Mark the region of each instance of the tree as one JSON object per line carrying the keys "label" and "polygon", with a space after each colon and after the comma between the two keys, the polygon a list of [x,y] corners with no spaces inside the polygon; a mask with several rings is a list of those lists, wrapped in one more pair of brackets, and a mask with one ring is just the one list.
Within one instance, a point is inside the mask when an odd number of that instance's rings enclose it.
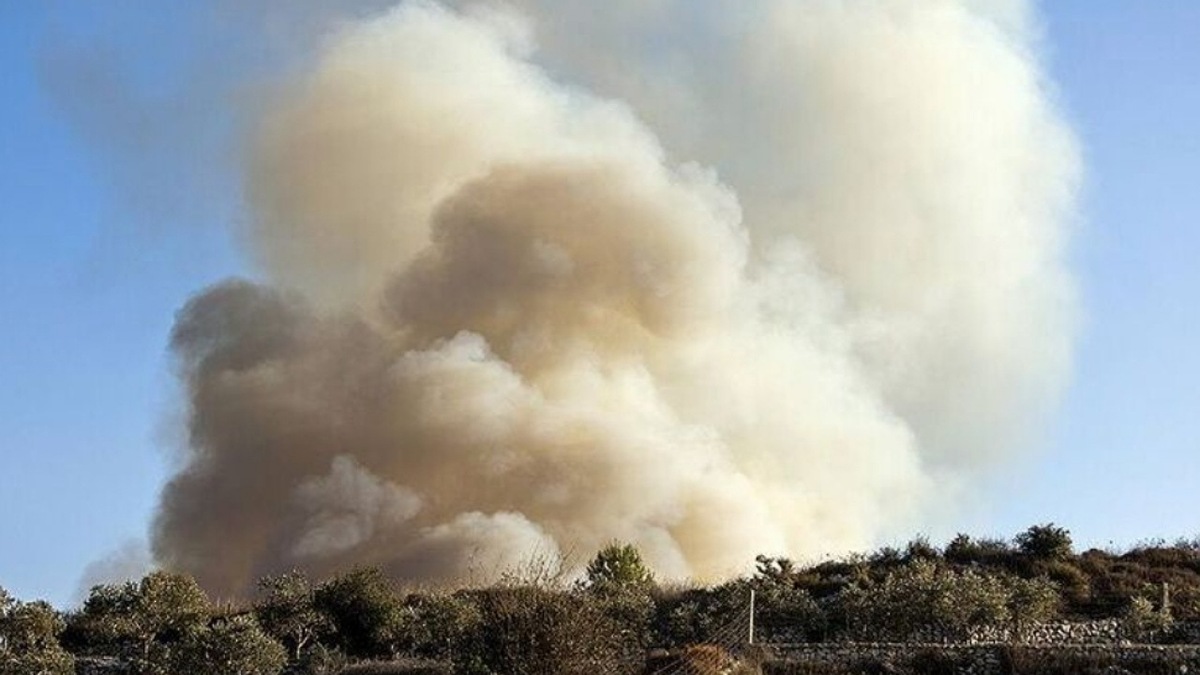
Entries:
{"label": "tree", "polygon": [[6,627],[7,621],[7,617],[13,606],[15,606],[15,600],[4,588],[0,587],[0,653],[8,648],[8,637]]}
{"label": "tree", "polygon": [[228,618],[215,620],[211,625],[190,631],[171,653],[171,663],[175,673],[218,673],[222,675],[274,675],[280,672],[287,660],[286,652],[281,644],[263,632],[252,615],[238,615]]}
{"label": "tree", "polygon": [[1068,558],[1072,555],[1072,541],[1068,530],[1056,526],[1052,523],[1032,526],[1015,537],[1015,542],[1021,552],[1036,559],[1047,560],[1060,560]]}
{"label": "tree", "polygon": [[791,559],[780,557],[773,557],[759,554],[756,558],[756,573],[758,577],[776,583],[790,583],[792,577],[795,573],[795,564]]}
{"label": "tree", "polygon": [[477,636],[482,618],[479,608],[471,599],[466,591],[450,594],[411,594],[403,601],[403,623],[398,635],[399,649],[412,656],[444,661],[461,660],[462,653],[470,650],[468,644]]}
{"label": "tree", "polygon": [[[476,653],[464,655],[468,663],[481,665],[489,672],[511,675],[541,675],[550,673],[565,675],[587,675],[625,672],[629,665],[619,629],[599,608],[591,593],[567,592],[531,586],[517,587],[495,587],[469,593],[482,618],[473,647]],[[639,650],[635,656],[640,663],[644,653]]]}
{"label": "tree", "polygon": [[77,620],[80,630],[96,641],[113,643],[120,647],[132,647],[134,657],[144,662],[159,661],[166,657],[154,654],[155,647],[178,641],[190,631],[200,628],[209,618],[210,607],[207,597],[193,578],[187,575],[158,571],[146,576],[139,583],[129,582],[118,585],[101,585],[93,587]]}
{"label": "tree", "polygon": [[1006,577],[1009,589],[1008,611],[1018,636],[1029,625],[1051,620],[1061,613],[1062,597],[1060,586],[1048,578],[1043,577],[1028,579]]}
{"label": "tree", "polygon": [[68,675],[74,671],[74,659],[61,647],[58,638],[65,626],[63,619],[49,604],[40,601],[28,603],[17,602],[0,588],[0,675],[27,675],[34,672],[40,675]]}
{"label": "tree", "polygon": [[941,555],[937,548],[930,543],[927,537],[922,535],[915,538],[907,544],[904,555],[904,560],[907,562],[920,559],[929,560],[937,560]]}
{"label": "tree", "polygon": [[631,589],[647,590],[653,587],[654,581],[652,573],[644,562],[638,549],[634,545],[614,542],[600,551],[587,566],[586,584],[589,589],[598,594],[609,594]]}
{"label": "tree", "polygon": [[315,592],[307,577],[302,572],[295,571],[278,576],[265,578],[258,583],[262,596],[256,605],[256,615],[262,627],[268,634],[288,647],[293,659],[299,660],[304,649],[323,633],[332,629],[332,623],[327,615],[317,608]]}
{"label": "tree", "polygon": [[843,590],[837,598],[837,607],[852,635],[909,640],[920,636],[924,630],[933,629],[942,633],[944,637],[961,637],[976,627],[1017,625],[1018,629],[1026,623],[1045,620],[1057,612],[1058,594],[1053,582],[1043,579],[1026,580],[1004,574],[987,574],[972,570],[958,571],[927,560],[917,560],[891,573],[875,586],[853,585]]}
{"label": "tree", "polygon": [[314,598],[315,607],[329,617],[334,627],[337,641],[347,654],[359,657],[391,656],[395,650],[395,639],[402,622],[402,611],[400,603],[389,582],[377,568],[364,568],[339,576],[323,584],[316,590]]}

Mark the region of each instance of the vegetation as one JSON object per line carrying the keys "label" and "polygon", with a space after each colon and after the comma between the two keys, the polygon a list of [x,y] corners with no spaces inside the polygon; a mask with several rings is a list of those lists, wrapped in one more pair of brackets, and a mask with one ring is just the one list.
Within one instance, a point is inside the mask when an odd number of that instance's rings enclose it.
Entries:
{"label": "vegetation", "polygon": [[[63,615],[44,602],[19,602],[0,590],[0,673],[73,673],[76,659],[109,659],[133,675],[196,672],[237,675],[345,673],[639,673],[644,667],[647,649],[666,648],[660,658],[699,673],[713,663],[725,668],[745,651],[751,590],[757,599],[754,615],[758,641],[779,643],[836,640],[909,641],[963,637],[976,628],[1003,627],[1019,634],[1023,626],[1059,619],[1118,618],[1130,633],[1169,640],[1181,621],[1200,621],[1200,543],[1146,544],[1124,552],[1074,551],[1069,532],[1052,524],[1031,526],[1009,542],[958,535],[942,549],[921,538],[903,547],[805,565],[785,558],[759,557],[753,574],[711,587],[682,586],[657,583],[636,547],[616,541],[597,553],[574,585],[555,580],[559,575],[540,573],[535,580],[511,578],[493,587],[452,592],[405,592],[377,569],[358,569],[317,583],[297,571],[263,579],[254,602],[241,607],[215,607],[190,576],[158,571],[136,582],[96,586],[79,609]],[[936,651],[894,671],[933,672],[954,666]],[[1014,652],[1013,663],[1028,672],[1039,652]],[[1047,665],[1065,672],[1083,665],[1065,662]],[[778,672],[809,672],[796,664]]]}
{"label": "vegetation", "polygon": [[0,587],[0,675],[25,675],[31,673],[38,673],[46,675],[65,675],[74,671],[74,658],[62,648],[58,638],[64,627],[64,622],[55,610],[44,602],[21,603],[14,600],[4,589]]}

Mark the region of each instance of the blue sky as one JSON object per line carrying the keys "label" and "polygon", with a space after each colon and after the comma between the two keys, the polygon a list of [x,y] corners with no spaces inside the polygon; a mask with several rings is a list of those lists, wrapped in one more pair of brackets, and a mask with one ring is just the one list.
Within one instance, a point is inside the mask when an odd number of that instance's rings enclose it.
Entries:
{"label": "blue sky", "polygon": [[[215,99],[182,95],[209,91],[199,78],[215,64],[192,62],[198,43],[225,68],[240,62],[234,38],[226,51],[186,2],[149,16],[138,3],[13,3],[0,4],[0,101],[0,318],[0,584],[19,596],[70,602],[83,567],[126,541],[143,537],[158,491],[171,463],[174,385],[165,345],[175,311],[197,288],[246,268],[230,241],[228,223],[235,217],[236,187],[202,166],[220,160],[218,137],[230,124]],[[1188,0],[1136,1],[1055,0],[1045,4],[1047,66],[1085,150],[1087,183],[1073,256],[1086,311],[1073,384],[1048,426],[1045,447],[1035,448],[982,489],[982,506],[950,524],[952,529],[1008,536],[1035,522],[1055,521],[1071,529],[1082,545],[1128,544],[1140,539],[1200,535],[1200,359],[1195,344],[1200,327],[1200,239],[1197,179],[1200,168],[1200,4]],[[72,96],[80,74],[115,86],[102,97]],[[210,129],[214,136],[178,136],[196,128]],[[202,114],[215,116],[209,125],[188,124]],[[131,116],[137,109],[171,114]],[[104,100],[111,108],[89,109]]]}

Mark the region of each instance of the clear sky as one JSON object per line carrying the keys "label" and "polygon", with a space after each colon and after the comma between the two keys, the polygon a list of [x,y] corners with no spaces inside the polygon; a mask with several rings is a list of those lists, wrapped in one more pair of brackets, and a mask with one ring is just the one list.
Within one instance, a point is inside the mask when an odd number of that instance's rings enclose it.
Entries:
{"label": "clear sky", "polygon": [[[236,188],[200,166],[220,159],[216,137],[229,125],[211,99],[183,97],[184,92],[206,91],[193,58],[198,51],[236,68],[238,39],[227,50],[185,3],[154,3],[158,13],[148,16],[143,3],[11,2],[0,4],[0,315],[0,582],[20,598],[43,597],[64,605],[72,599],[83,567],[125,542],[142,538],[171,460],[174,386],[165,346],[174,312],[197,288],[246,268],[230,243],[227,224],[235,216]],[[1200,302],[1200,202],[1200,4],[1187,0],[1055,0],[1044,4],[1046,62],[1068,116],[1084,144],[1087,179],[1072,257],[1083,295],[1084,319],[1073,385],[1049,423],[1046,441],[983,488],[979,506],[950,523],[951,529],[1008,536],[1035,522],[1053,521],[1070,528],[1081,545],[1129,544],[1140,539],[1200,535]],[[110,87],[111,109],[89,110],[105,97],[75,95],[80,87]],[[212,130],[215,138],[174,136],[198,127]],[[197,115],[214,115],[211,125],[186,124]],[[136,109],[164,115],[130,116]]]}

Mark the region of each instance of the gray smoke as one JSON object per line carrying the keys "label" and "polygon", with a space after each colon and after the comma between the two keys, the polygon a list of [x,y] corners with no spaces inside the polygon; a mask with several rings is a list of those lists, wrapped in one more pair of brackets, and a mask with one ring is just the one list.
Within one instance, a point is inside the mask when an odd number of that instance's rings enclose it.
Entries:
{"label": "gray smoke", "polygon": [[1062,261],[1078,164],[1073,138],[1058,117],[1034,57],[1032,18],[1023,3],[932,0],[609,2],[531,0],[509,4],[407,2],[373,18],[344,22],[331,31],[313,67],[274,92],[247,145],[248,242],[267,281],[226,281],[199,294],[181,312],[172,338],[191,407],[187,463],[165,488],[152,542],[160,564],[194,573],[215,594],[245,594],[256,577],[299,566],[320,575],[355,565],[378,565],[399,578],[430,583],[483,581],[532,557],[593,550],[614,539],[634,542],[665,577],[711,579],[743,571],[758,552],[806,556],[858,547],[916,521],[1021,441],[1056,395],[1069,369],[1073,313],[1072,285]]}

